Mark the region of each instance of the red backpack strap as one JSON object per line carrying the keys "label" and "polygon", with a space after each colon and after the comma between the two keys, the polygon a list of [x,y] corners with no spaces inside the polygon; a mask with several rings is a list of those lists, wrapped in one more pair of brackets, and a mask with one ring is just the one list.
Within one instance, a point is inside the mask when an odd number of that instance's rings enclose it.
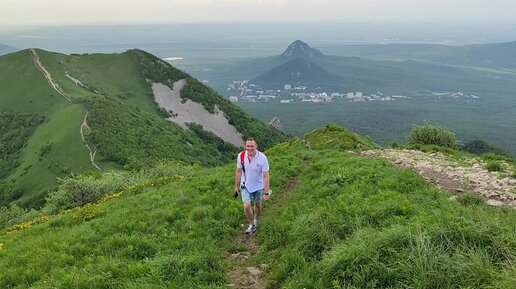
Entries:
{"label": "red backpack strap", "polygon": [[245,151],[242,151],[240,154],[240,162],[242,166],[242,170],[244,171],[245,174],[245,161],[244,163],[245,155]]}

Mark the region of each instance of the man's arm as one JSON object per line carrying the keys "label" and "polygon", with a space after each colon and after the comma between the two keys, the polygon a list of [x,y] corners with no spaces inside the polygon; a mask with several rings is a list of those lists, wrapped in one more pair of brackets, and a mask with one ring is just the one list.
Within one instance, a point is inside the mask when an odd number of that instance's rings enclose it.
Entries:
{"label": "man's arm", "polygon": [[235,192],[238,192],[240,188],[240,182],[242,174],[242,170],[241,168],[237,168],[236,170],[235,177],[235,189],[234,187]]}
{"label": "man's arm", "polygon": [[264,182],[264,194],[268,200],[268,193],[270,189],[269,172],[267,171],[265,172],[263,172]]}

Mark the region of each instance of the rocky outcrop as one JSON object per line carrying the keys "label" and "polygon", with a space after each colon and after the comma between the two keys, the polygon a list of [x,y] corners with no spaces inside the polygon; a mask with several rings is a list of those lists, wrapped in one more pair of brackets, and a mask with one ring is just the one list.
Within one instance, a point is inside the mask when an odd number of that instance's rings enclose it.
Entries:
{"label": "rocky outcrop", "polygon": [[275,128],[279,130],[282,130],[283,129],[279,118],[275,116],[269,121],[269,125],[270,125]]}
{"label": "rocky outcrop", "polygon": [[516,209],[516,179],[508,177],[499,172],[490,172],[484,169],[484,165],[481,160],[475,159],[469,159],[457,161],[440,153],[426,153],[414,150],[404,150],[386,149],[384,150],[372,150],[361,152],[363,156],[386,158],[398,166],[415,169],[423,176],[428,179],[436,182],[441,189],[452,192],[469,192],[477,194],[483,197],[489,205],[496,206],[508,206]]}

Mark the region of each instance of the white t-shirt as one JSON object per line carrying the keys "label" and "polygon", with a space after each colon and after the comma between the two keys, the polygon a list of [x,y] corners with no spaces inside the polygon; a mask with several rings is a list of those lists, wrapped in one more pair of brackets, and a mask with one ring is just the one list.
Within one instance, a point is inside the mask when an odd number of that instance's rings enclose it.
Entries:
{"label": "white t-shirt", "polygon": [[[245,184],[246,189],[251,193],[259,190],[264,189],[264,182],[263,173],[269,171],[269,166],[267,158],[262,152],[256,151],[255,157],[249,162],[248,154],[246,150],[245,153],[244,158],[245,174],[243,171],[240,182],[241,186]],[[241,153],[239,153],[237,157],[237,168],[242,168],[240,157]]]}

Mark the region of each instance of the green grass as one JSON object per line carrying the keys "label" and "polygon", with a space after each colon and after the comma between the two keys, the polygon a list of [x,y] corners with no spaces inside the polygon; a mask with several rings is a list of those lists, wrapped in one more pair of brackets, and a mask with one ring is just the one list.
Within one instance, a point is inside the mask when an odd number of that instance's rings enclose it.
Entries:
{"label": "green grass", "polygon": [[[151,88],[142,75],[140,66],[134,60],[129,52],[118,54],[88,54],[76,55],[78,54],[67,55],[40,50],[37,51],[42,59],[42,63],[50,72],[62,88],[72,96],[78,98],[94,95],[101,95],[115,99],[125,104],[138,107],[142,110],[149,112],[156,112],[156,106]],[[66,70],[73,78],[80,80],[88,89],[85,89],[74,84],[65,74]]]}
{"label": "green grass", "polygon": [[502,167],[501,163],[494,161],[489,161],[485,166],[486,169],[491,172],[495,171],[500,172],[504,171],[503,166]]}
{"label": "green grass", "polygon": [[[233,182],[235,163],[227,166],[214,169],[182,169],[187,178],[161,187],[140,190],[92,208],[56,218],[47,223],[0,237],[0,242],[5,244],[0,254],[0,266],[5,269],[0,276],[0,285],[4,288],[18,286],[22,288],[70,288],[228,288],[222,249],[232,249],[231,237],[245,221],[241,209],[240,200],[233,199],[231,190]],[[275,157],[271,168],[276,172],[271,187],[278,188],[298,172],[302,162],[292,156]],[[284,170],[279,167],[280,161],[291,165]],[[32,266],[22,266],[29,261]],[[6,263],[17,264],[5,267]]]}
{"label": "green grass", "polygon": [[[440,191],[412,170],[398,168],[381,159],[362,158],[337,150],[307,150],[302,139],[293,139],[267,152],[271,166],[272,190],[285,201],[280,209],[268,210],[268,204],[256,237],[261,247],[259,253],[250,260],[249,265],[267,263],[266,275],[268,286],[275,288],[511,288],[516,285],[514,264],[516,257],[516,214],[513,210],[488,207],[473,197],[456,202],[449,201],[447,194]],[[231,241],[233,234],[243,234],[241,224],[245,224],[240,201],[231,197],[235,163],[222,167],[207,169],[174,169],[173,174],[181,173],[187,177],[167,185],[132,191],[118,198],[53,219],[46,223],[1,236],[0,267],[5,268],[0,276],[0,287],[35,288],[229,288],[223,252],[238,252],[238,246]],[[288,196],[283,185],[301,173],[299,183]]]}
{"label": "green grass", "polygon": [[[54,187],[58,184],[57,177],[62,177],[72,173],[77,174],[86,170],[93,170],[94,168],[89,159],[89,153],[80,136],[79,130],[85,113],[84,106],[77,104],[72,105],[66,104],[53,115],[51,119],[40,125],[28,142],[20,158],[20,166],[10,178],[25,192],[18,203],[25,206],[42,205],[47,190]],[[41,151],[48,143],[52,144],[51,150],[43,156],[41,156]]]}
{"label": "green grass", "polygon": [[516,214],[511,210],[492,209],[474,199],[457,203],[448,201],[447,196],[414,172],[393,167],[384,160],[360,158],[334,151],[322,151],[309,154],[313,164],[304,176],[291,198],[277,215],[264,218],[262,226],[268,228],[259,235],[262,246],[257,262],[270,264],[269,285],[274,288],[489,288],[512,288],[516,283],[513,266],[516,256]]}
{"label": "green grass", "polygon": [[377,148],[381,148],[370,140],[350,131],[335,124],[328,124],[326,127],[314,130],[306,134],[305,139],[310,142],[310,145],[315,149],[334,149],[343,151],[350,150],[365,150]]}
{"label": "green grass", "polygon": [[27,49],[22,51],[6,55],[0,57],[0,92],[0,111],[5,111],[9,110],[27,113],[38,113],[50,117],[55,110],[55,106],[66,102],[66,99],[61,96],[50,87],[43,75],[36,67]]}
{"label": "green grass", "polygon": [[28,139],[31,135],[37,126],[43,122],[44,118],[34,114],[22,114],[9,112],[0,113],[0,179],[2,179],[9,175],[18,165],[18,159],[20,152]]}

